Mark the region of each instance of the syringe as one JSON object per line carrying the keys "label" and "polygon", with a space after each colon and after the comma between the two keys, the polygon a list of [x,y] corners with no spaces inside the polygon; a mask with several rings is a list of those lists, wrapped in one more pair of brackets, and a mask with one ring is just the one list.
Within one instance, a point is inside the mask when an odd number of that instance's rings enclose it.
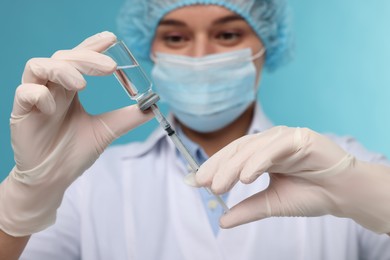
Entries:
{"label": "syringe", "polygon": [[[179,151],[185,159],[191,168],[194,174],[195,173],[196,173],[200,167],[196,160],[194,159],[180,139],[174,130],[158,108],[154,103],[151,107],[151,108],[157,120],[162,128],[166,131],[168,135],[175,145],[175,146]],[[226,212],[230,210],[229,209],[221,197],[213,193],[209,188],[205,187],[205,188],[209,193],[214,195],[215,198],[218,202],[223,208],[225,213]]]}
{"label": "syringe", "polygon": [[[136,100],[139,107],[143,111],[151,108],[156,118],[160,125],[166,132],[178,150],[180,152],[191,168],[193,173],[197,172],[199,168],[198,162],[194,159],[180,139],[170,124],[163,115],[157,106],[155,105],[159,99],[158,95],[152,91],[152,86],[151,82],[143,71],[139,64],[123,41],[118,41],[107,49],[103,53],[111,57],[117,64],[117,68],[115,75],[122,86],[131,99]],[[226,213],[229,209],[221,197],[213,193],[207,186],[205,189],[214,196]]]}

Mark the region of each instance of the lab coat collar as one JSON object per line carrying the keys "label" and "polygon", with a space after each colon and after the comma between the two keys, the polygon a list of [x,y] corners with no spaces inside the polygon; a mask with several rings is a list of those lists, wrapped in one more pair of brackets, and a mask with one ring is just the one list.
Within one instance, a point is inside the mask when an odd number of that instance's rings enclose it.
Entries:
{"label": "lab coat collar", "polygon": [[264,113],[260,103],[258,102],[256,102],[255,108],[255,112],[250,126],[248,131],[247,134],[253,134],[257,133],[262,132],[274,126],[273,124]]}
{"label": "lab coat collar", "polygon": [[[155,147],[161,144],[161,142],[166,142],[168,138],[164,130],[159,126],[147,139],[145,142],[139,143],[133,143],[125,153],[122,158],[124,159],[128,159],[142,156],[147,153]],[[263,112],[262,108],[260,103],[256,102],[255,111],[251,124],[248,131],[248,134],[253,134],[261,132],[273,127],[272,123]],[[167,119],[172,125],[175,130],[175,121],[172,113],[170,113]],[[175,149],[173,142],[167,142],[171,149]]]}

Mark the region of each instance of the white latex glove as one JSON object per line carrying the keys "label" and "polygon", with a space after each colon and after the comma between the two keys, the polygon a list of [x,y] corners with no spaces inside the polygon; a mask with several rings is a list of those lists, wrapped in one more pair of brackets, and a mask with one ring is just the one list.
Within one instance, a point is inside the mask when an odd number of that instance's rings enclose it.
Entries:
{"label": "white latex glove", "polygon": [[265,172],[269,172],[270,178],[270,183],[267,189],[256,194],[234,206],[220,221],[221,226],[227,228],[273,216],[318,216],[330,214],[340,217],[349,217],[365,227],[379,233],[390,233],[390,169],[384,166],[371,164],[359,161],[347,153],[326,137],[307,129],[280,127],[276,127],[259,134],[245,136],[231,143],[213,156],[201,166],[196,176],[196,180],[200,186],[209,186],[215,193],[220,194],[230,190],[238,180],[248,185]]}
{"label": "white latex glove", "polygon": [[103,32],[90,37],[72,50],[57,51],[51,58],[35,58],[28,61],[23,74],[22,83],[16,90],[13,109],[10,120],[12,145],[15,157],[16,165],[6,179],[0,185],[0,229],[13,236],[24,236],[41,230],[55,222],[56,210],[60,205],[64,192],[69,185],[88,168],[92,165],[107,146],[115,139],[135,127],[152,118],[152,113],[142,113],[136,105],[124,108],[104,114],[95,116],[86,113],[79,101],[77,92],[87,86],[82,74],[96,76],[112,74],[116,68],[116,63],[109,57],[100,53],[116,41],[116,36],[109,32]]}

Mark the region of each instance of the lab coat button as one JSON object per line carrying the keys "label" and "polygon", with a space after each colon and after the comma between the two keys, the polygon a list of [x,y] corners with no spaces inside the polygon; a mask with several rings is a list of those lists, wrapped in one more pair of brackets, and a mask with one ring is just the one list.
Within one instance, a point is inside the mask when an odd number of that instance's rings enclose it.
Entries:
{"label": "lab coat button", "polygon": [[212,210],[216,209],[218,205],[218,202],[215,200],[209,200],[207,206],[208,204],[208,208]]}

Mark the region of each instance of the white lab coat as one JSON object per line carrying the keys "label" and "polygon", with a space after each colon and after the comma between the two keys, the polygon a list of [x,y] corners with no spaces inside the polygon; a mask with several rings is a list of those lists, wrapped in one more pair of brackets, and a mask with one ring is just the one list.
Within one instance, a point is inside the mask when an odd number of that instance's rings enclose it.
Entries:
{"label": "white lab coat", "polygon": [[[228,230],[221,229],[216,238],[213,233],[198,190],[183,184],[183,175],[187,173],[187,169],[177,157],[174,147],[159,128],[146,142],[113,147],[105,151],[93,166],[68,189],[58,213],[56,224],[48,229],[33,236],[23,254],[22,259],[42,260],[49,259],[62,260],[76,259],[97,260],[101,259],[180,260],[184,259],[197,260],[219,260],[226,259],[239,260],[261,259],[274,260],[278,259],[337,260],[367,259],[372,260],[390,259],[390,238],[384,235],[380,236],[362,228],[351,220],[329,216],[313,218],[272,218],[252,223]],[[264,175],[251,185],[236,185],[230,193],[227,204],[231,206],[266,187],[268,183],[268,176]],[[367,152],[350,138],[333,137],[340,145],[359,158],[371,161],[381,161],[383,157]],[[272,126],[258,108],[251,128],[261,131]]]}

